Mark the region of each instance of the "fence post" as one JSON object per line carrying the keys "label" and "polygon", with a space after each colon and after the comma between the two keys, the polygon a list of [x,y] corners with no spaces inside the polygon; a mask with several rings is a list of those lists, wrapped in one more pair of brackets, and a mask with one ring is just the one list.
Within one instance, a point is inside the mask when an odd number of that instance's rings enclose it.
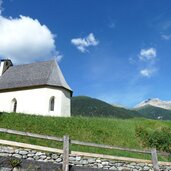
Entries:
{"label": "fence post", "polygon": [[65,135],[63,138],[63,166],[62,170],[65,171],[69,171],[69,142],[70,144],[69,136]]}
{"label": "fence post", "polygon": [[154,171],[160,171],[158,163],[157,153],[156,149],[152,149],[151,151],[152,161]]}

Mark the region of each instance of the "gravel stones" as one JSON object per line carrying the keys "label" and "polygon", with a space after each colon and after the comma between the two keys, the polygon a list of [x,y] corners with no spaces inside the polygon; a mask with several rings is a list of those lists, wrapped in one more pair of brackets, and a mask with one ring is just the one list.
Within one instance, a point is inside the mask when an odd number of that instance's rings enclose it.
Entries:
{"label": "gravel stones", "polygon": [[6,153],[2,152],[1,154],[0,152],[0,156],[4,157],[8,157],[9,155],[9,153]]}
{"label": "gravel stones", "polygon": [[59,163],[63,160],[60,158],[59,158],[55,160],[57,161],[55,162]]}
{"label": "gravel stones", "polygon": [[0,167],[0,171],[12,171],[12,169],[10,168]]}
{"label": "gravel stones", "polygon": [[14,154],[11,156],[21,159],[22,157],[22,155],[18,154]]}
{"label": "gravel stones", "polygon": [[88,158],[88,163],[91,164],[95,163],[96,162],[95,158]]}
{"label": "gravel stones", "polygon": [[52,159],[56,159],[60,157],[56,154],[53,154],[51,155]]}
{"label": "gravel stones", "polygon": [[22,155],[24,155],[28,154],[28,151],[23,151],[25,150],[17,152]]}
{"label": "gravel stones", "polygon": [[[152,171],[152,164],[142,163],[128,162],[114,161],[105,159],[88,157],[84,157],[72,155],[69,158],[70,165],[73,165],[83,167],[81,166],[95,168],[112,170],[125,171]],[[0,156],[6,157],[8,156],[12,156],[21,159],[33,160],[45,162],[50,162],[59,164],[62,163],[63,159],[63,155],[62,154],[52,153],[46,153],[34,150],[26,149],[19,148],[17,149],[10,147],[6,147],[0,146]],[[160,169],[163,171],[167,171],[171,170],[171,166],[160,166]],[[10,171],[8,170],[2,170],[0,167],[0,171]]]}
{"label": "gravel stones", "polygon": [[79,156],[74,157],[76,158],[76,161],[80,161],[81,159],[81,157]]}

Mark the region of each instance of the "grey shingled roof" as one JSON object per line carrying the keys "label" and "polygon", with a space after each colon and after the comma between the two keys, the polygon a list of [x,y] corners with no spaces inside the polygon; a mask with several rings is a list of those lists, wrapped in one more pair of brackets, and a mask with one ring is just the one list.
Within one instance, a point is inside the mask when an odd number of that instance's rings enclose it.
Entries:
{"label": "grey shingled roof", "polygon": [[72,91],[71,89],[65,80],[63,75],[57,63],[56,64],[56,60],[49,60],[51,61],[32,63],[33,64],[28,64],[12,66],[4,72],[2,76],[0,78],[0,90],[3,90],[17,88],[31,87],[33,86],[48,85],[53,86],[62,87],[70,91]]}

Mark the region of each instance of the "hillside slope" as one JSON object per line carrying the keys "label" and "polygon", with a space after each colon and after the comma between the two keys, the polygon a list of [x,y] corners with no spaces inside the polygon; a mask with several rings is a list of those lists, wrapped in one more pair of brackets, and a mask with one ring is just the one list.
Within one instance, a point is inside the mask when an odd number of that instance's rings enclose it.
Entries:
{"label": "hillside slope", "polygon": [[158,119],[167,120],[171,120],[171,110],[169,110],[158,107],[150,105],[146,105],[135,109],[137,111],[141,114],[142,117],[153,119]]}
{"label": "hillside slope", "polygon": [[[35,133],[60,137],[63,137],[63,135],[69,135],[72,140],[76,140],[95,143],[113,145],[122,147],[135,148],[140,149],[142,147],[135,135],[135,130],[137,126],[149,127],[153,129],[163,126],[167,127],[171,127],[171,122],[141,119],[119,119],[109,118],[87,117],[72,117],[68,118],[54,117],[50,117],[31,115],[11,113],[0,113],[0,127],[5,128]],[[62,144],[55,141],[46,140],[35,138],[28,137],[24,136],[20,136],[9,134],[0,133],[0,139],[15,141],[19,142],[28,143],[45,146],[57,148],[62,148]],[[76,146],[72,145],[70,150],[81,151],[113,155],[116,156],[116,155],[124,157],[146,158],[145,156],[137,153],[130,153],[114,150],[109,150],[90,147],[82,146]]]}
{"label": "hillside slope", "polygon": [[72,98],[71,104],[72,108],[71,110],[72,116],[90,116],[107,117],[112,117],[125,119],[129,118],[138,117],[140,116],[139,113],[133,110],[130,110],[119,107],[113,106],[103,101],[85,96],[77,96]]}

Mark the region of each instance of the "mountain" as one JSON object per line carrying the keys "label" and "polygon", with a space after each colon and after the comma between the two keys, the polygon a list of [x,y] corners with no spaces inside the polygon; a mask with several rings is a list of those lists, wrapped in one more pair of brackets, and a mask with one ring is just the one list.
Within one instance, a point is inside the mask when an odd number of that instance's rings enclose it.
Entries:
{"label": "mountain", "polygon": [[111,105],[115,107],[126,108],[126,107],[120,104],[114,104],[116,103],[112,104]]}
{"label": "mountain", "polygon": [[89,116],[106,117],[112,117],[126,119],[128,118],[139,117],[140,114],[137,111],[133,110],[125,109],[121,107],[119,107],[113,106],[103,101],[93,98],[85,96],[74,96],[76,97],[72,97],[71,104],[71,112],[72,116]]}
{"label": "mountain", "polygon": [[134,109],[138,112],[139,112],[142,117],[153,119],[167,120],[171,120],[171,110],[169,110],[162,108],[154,106],[147,104],[142,106]]}
{"label": "mountain", "polygon": [[157,107],[169,110],[171,110],[171,101],[163,101],[157,98],[152,98],[154,99],[148,99],[142,102],[135,106],[135,108],[140,108],[141,107],[148,106],[148,105]]}

